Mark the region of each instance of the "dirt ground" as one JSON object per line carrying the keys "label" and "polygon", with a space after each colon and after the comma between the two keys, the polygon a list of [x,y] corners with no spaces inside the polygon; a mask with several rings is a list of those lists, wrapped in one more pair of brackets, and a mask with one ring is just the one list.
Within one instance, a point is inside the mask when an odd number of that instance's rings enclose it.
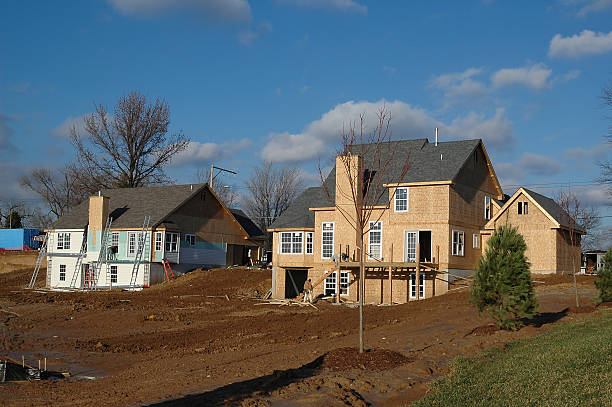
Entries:
{"label": "dirt ground", "polygon": [[[22,271],[0,274],[0,355],[35,364],[46,356],[49,370],[69,371],[73,377],[64,380],[0,384],[0,405],[85,405],[108,406],[136,405],[183,406],[197,405],[210,406],[400,406],[423,396],[431,380],[448,372],[447,363],[457,355],[472,355],[484,349],[541,333],[560,321],[591,317],[593,313],[579,313],[568,310],[574,303],[572,279],[568,276],[534,276],[542,316],[517,332],[498,331],[485,326],[492,321],[479,315],[469,301],[469,290],[463,287],[442,296],[396,306],[367,306],[364,311],[366,347],[375,351],[364,359],[357,359],[349,348],[358,346],[358,309],[320,301],[313,307],[271,305],[250,297],[267,292],[271,281],[271,271],[229,269],[192,272],[173,281],[138,292],[109,291],[86,293],[39,292],[22,290],[31,275]],[[581,299],[586,304],[592,303],[596,295],[592,277],[578,277]],[[45,284],[43,271],[37,284]]]}

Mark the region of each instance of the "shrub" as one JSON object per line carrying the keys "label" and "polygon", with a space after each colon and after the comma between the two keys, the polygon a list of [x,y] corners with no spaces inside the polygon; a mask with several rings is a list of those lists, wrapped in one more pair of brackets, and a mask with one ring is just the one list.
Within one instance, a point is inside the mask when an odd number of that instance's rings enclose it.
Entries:
{"label": "shrub", "polygon": [[527,247],[523,238],[516,227],[508,226],[500,226],[494,232],[488,243],[484,256],[479,260],[472,289],[472,298],[480,313],[487,310],[495,320],[498,327],[504,329],[518,329],[521,324],[519,318],[529,318],[537,315],[537,305],[530,272],[530,265],[525,256],[525,252]]}
{"label": "shrub", "polygon": [[604,262],[603,266],[598,272],[599,281],[595,281],[595,285],[599,291],[599,298],[601,302],[608,302],[612,301],[612,248],[606,252],[603,260]]}

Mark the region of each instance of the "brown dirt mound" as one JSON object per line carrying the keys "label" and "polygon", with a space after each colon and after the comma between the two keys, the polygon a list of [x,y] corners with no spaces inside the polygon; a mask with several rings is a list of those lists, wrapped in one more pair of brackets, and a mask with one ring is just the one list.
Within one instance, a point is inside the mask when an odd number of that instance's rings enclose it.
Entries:
{"label": "brown dirt mound", "polygon": [[469,333],[465,336],[473,335],[480,336],[485,336],[493,334],[498,331],[501,330],[495,325],[482,325],[484,326],[479,326],[475,328]]}
{"label": "brown dirt mound", "polygon": [[577,307],[573,306],[568,308],[568,312],[571,313],[577,314],[582,313],[590,313],[595,311],[596,307],[592,305],[582,305],[584,306]]}
{"label": "brown dirt mound", "polygon": [[321,368],[334,371],[343,371],[355,369],[378,371],[387,370],[412,361],[409,358],[397,352],[378,348],[370,349],[361,354],[357,348],[346,347],[348,348],[339,348],[326,353],[323,357]]}
{"label": "brown dirt mound", "polygon": [[612,302],[602,302],[597,305],[597,307],[607,308],[608,307],[612,307]]}

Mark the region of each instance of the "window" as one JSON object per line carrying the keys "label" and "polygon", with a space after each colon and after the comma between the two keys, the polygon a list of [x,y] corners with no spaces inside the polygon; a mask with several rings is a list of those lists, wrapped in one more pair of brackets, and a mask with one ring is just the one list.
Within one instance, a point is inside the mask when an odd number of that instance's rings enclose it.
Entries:
{"label": "window", "polygon": [[[410,298],[416,298],[416,273],[411,273],[410,276]],[[420,283],[419,286],[419,297],[420,299],[425,298],[425,277],[424,273],[420,273],[419,276]]]}
{"label": "window", "polygon": [[111,246],[114,247],[118,247],[119,245],[119,232],[112,232],[111,237]]}
{"label": "window", "polygon": [[479,235],[477,234],[473,234],[473,248],[479,248]]}
{"label": "window", "polygon": [[306,254],[313,254],[313,239],[314,233],[312,232],[306,232]]}
{"label": "window", "polygon": [[326,296],[335,295],[336,291],[336,272],[332,272],[325,280],[325,286],[324,295]]}
{"label": "window", "polygon": [[128,232],[128,239],[127,256],[133,257],[136,253],[137,249],[137,234],[140,232]]}
{"label": "window", "polygon": [[453,230],[452,243],[452,255],[459,256],[463,256],[464,254],[464,232],[462,231]]}
{"label": "window", "polygon": [[116,265],[112,265],[111,267],[110,265],[110,282],[113,283],[117,283],[118,274],[118,270]]}
{"label": "window", "polygon": [[518,202],[518,214],[521,215],[527,215],[528,213],[528,202],[526,201],[524,202]]}
{"label": "window", "polygon": [[369,252],[368,256],[371,259],[381,260],[382,256],[382,221],[376,222],[369,222]]}
{"label": "window", "polygon": [[491,218],[491,198],[487,196],[485,196],[484,201],[484,217],[486,220],[490,220]]}
{"label": "window", "polygon": [[163,233],[161,232],[156,232],[155,237],[155,251],[161,251],[163,246],[162,247],[163,242],[162,241],[163,237]]}
{"label": "window", "polygon": [[193,234],[186,234],[185,237],[186,244],[189,246],[195,246],[196,238],[197,237]]}
{"label": "window", "polygon": [[279,251],[283,254],[290,254],[291,252],[291,233],[289,232],[284,232],[282,233],[281,234],[281,251]]}
{"label": "window", "polygon": [[281,254],[302,254],[303,250],[303,232],[281,232]]}
{"label": "window", "polygon": [[172,252],[174,253],[178,252],[179,233],[166,232],[165,237],[165,251],[168,252]]}
{"label": "window", "polygon": [[348,271],[341,271],[340,276],[340,295],[347,295],[349,294],[348,289],[350,280],[349,273]]}
{"label": "window", "polygon": [[59,267],[59,281],[65,281],[66,279],[66,265],[60,264]]}
{"label": "window", "polygon": [[334,222],[323,222],[322,227],[322,259],[331,259],[333,254],[334,240]]}
{"label": "window", "polygon": [[518,214],[521,215],[522,213],[522,202],[518,202]]}
{"label": "window", "polygon": [[70,233],[58,233],[57,240],[57,249],[60,250],[66,250],[70,249]]}
{"label": "window", "polygon": [[[325,285],[324,296],[336,296],[338,287],[337,284],[337,270],[328,276],[325,280]],[[349,295],[350,272],[346,271],[340,271],[340,295]]]}
{"label": "window", "polygon": [[403,187],[401,188],[397,188],[395,194],[395,212],[407,212],[408,210],[408,189],[407,187]]}

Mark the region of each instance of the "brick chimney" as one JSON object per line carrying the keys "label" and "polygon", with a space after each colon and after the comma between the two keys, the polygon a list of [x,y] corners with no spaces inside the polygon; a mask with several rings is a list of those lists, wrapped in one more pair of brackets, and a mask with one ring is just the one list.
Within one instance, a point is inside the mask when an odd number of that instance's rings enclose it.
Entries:
{"label": "brick chimney", "polygon": [[110,198],[99,195],[97,196],[91,196],[89,200],[89,221],[88,232],[90,233],[92,245],[96,245],[98,236],[102,236],[98,232],[103,230],[109,214],[109,204]]}

